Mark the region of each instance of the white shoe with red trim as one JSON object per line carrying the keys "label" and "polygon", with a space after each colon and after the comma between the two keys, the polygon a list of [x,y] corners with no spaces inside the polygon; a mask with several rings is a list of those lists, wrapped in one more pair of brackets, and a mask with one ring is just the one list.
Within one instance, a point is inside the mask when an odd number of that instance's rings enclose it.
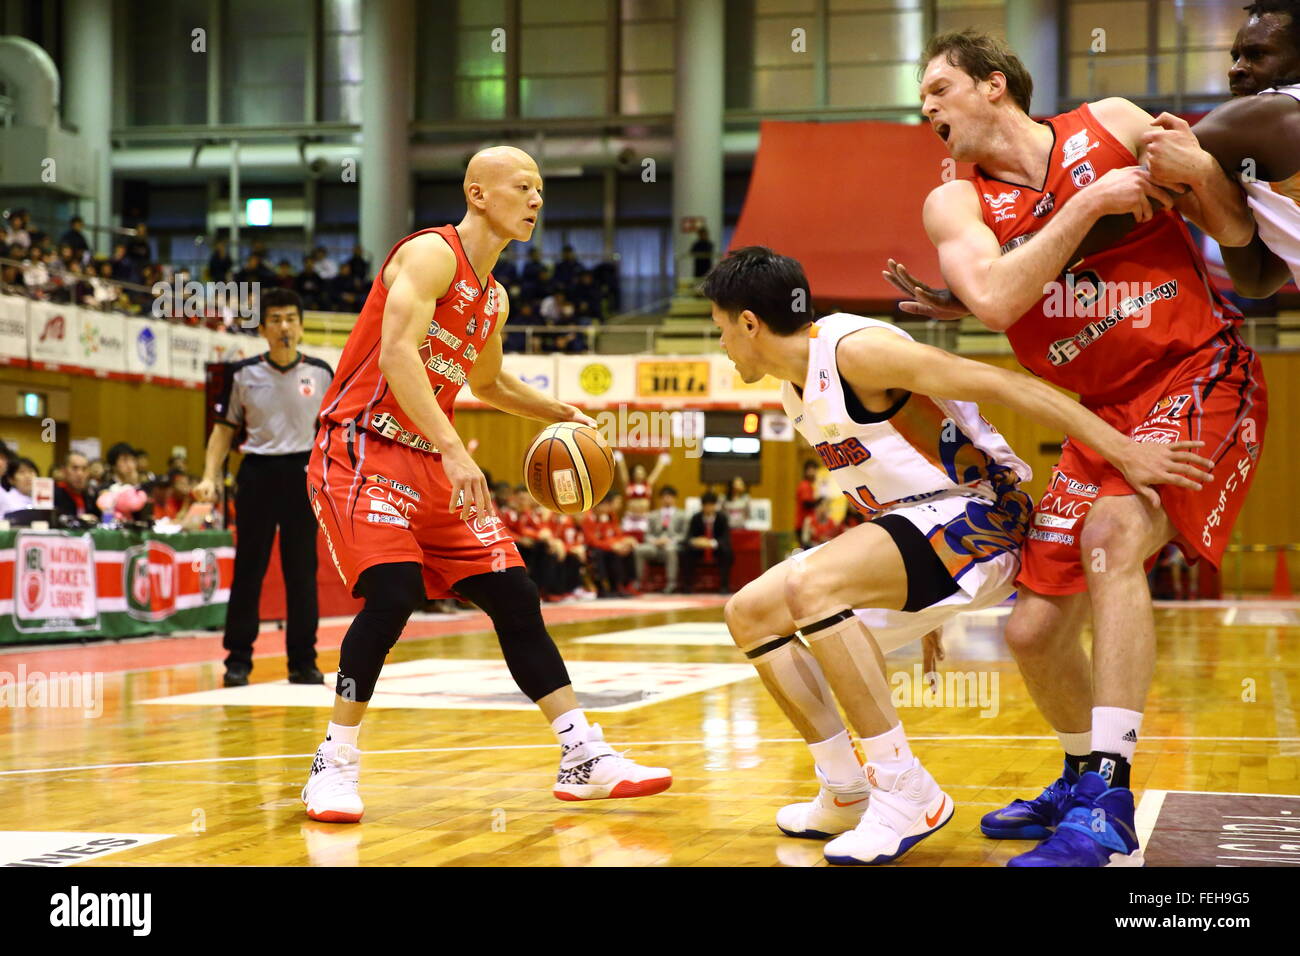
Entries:
{"label": "white shoe with red trim", "polygon": [[570,801],[639,797],[657,794],[669,788],[672,782],[671,772],[665,768],[642,766],[613,750],[605,741],[600,724],[592,724],[587,742],[568,749],[563,755],[553,793],[558,799]]}

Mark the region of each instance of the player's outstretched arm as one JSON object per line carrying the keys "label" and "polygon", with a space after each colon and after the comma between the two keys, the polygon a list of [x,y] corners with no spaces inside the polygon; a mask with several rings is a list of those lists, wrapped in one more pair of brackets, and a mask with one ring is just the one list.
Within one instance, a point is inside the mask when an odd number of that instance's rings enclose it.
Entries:
{"label": "player's outstretched arm", "polygon": [[438,299],[448,291],[456,271],[456,257],[445,241],[435,235],[411,240],[399,248],[390,265],[397,270],[391,281],[382,322],[379,367],[397,402],[414,426],[438,447],[452,492],[448,510],[456,510],[458,501],[462,518],[469,518],[471,505],[481,514],[494,512],[493,500],[481,469],[476,465],[436,399],[419,352],[428,334],[428,321],[435,311]]}
{"label": "player's outstretched arm", "polygon": [[1157,507],[1160,499],[1152,486],[1166,483],[1197,490],[1209,477],[1214,463],[1189,451],[1203,442],[1181,442],[1168,445],[1133,442],[1076,401],[1037,378],[957,356],[943,350],[909,340],[885,329],[864,329],[842,338],[837,353],[840,372],[861,396],[893,389],[904,389],[940,399],[998,403],[1089,446],[1121,470],[1134,489]]}
{"label": "player's outstretched arm", "polygon": [[930,192],[923,210],[924,225],[939,254],[941,272],[950,289],[987,328],[1004,332],[1039,300],[1070,263],[1074,253],[1099,217],[1132,212],[1140,223],[1172,204],[1172,196],[1152,182],[1148,172],[1136,166],[1112,170],[1064,204],[1049,222],[1034,238],[1003,255],[995,234],[984,221],[975,188],[966,180],[953,180]]}
{"label": "player's outstretched arm", "polygon": [[468,383],[475,397],[499,410],[519,416],[549,423],[574,421],[594,426],[595,422],[574,406],[560,402],[546,395],[504,370],[503,361],[502,331],[509,314],[509,300],[504,288],[497,285],[500,303],[496,328],[485,344],[468,376]]}

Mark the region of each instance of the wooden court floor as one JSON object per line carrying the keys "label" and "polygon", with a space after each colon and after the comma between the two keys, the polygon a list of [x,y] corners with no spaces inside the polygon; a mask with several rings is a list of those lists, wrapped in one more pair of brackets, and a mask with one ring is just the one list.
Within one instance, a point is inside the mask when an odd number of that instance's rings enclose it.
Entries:
{"label": "wooden court floor", "polygon": [[[549,730],[536,710],[454,706],[466,686],[496,706],[502,699],[496,640],[483,630],[404,640],[394,649],[393,707],[372,707],[361,736],[365,820],[357,825],[318,824],[305,818],[298,795],[328,717],[330,689],[289,688],[282,657],[258,658],[252,689],[221,690],[219,662],[185,662],[114,671],[102,647],[95,658],[103,686],[98,701],[6,701],[0,718],[0,863],[26,858],[42,865],[150,866],[154,865],[823,866],[820,843],[783,838],[772,821],[778,807],[816,793],[810,757],[756,678],[735,669],[744,659],[720,641],[720,607],[662,610],[643,600],[617,618],[551,628],[573,671],[591,677],[585,688],[613,709],[592,712],[613,745],[675,773],[673,788],[657,798],[571,804],[550,795],[558,754]],[[1152,865],[1221,861],[1217,865],[1300,865],[1287,843],[1225,844],[1220,817],[1300,818],[1300,800],[1272,800],[1299,795],[1300,603],[1159,606],[1160,663],[1133,775],[1148,833],[1158,816],[1163,849]],[[919,647],[890,656],[889,669],[914,750],[958,804],[953,821],[902,861],[907,866],[998,865],[1030,845],[983,839],[978,817],[1016,796],[1032,796],[1059,773],[1059,749],[1034,709],[998,635],[1005,618],[988,612],[949,627],[943,698],[926,698],[913,678],[919,674]],[[101,854],[112,834],[148,835],[157,839]],[[0,685],[12,666],[18,655],[0,654]],[[337,664],[336,649],[321,653],[322,671]]]}

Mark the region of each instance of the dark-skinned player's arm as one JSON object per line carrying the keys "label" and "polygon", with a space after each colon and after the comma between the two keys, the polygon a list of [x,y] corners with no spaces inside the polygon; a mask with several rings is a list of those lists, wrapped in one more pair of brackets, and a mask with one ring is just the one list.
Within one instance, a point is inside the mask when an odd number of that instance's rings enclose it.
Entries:
{"label": "dark-skinned player's arm", "polygon": [[1246,245],[1254,231],[1254,223],[1240,189],[1197,144],[1188,124],[1179,117],[1165,113],[1154,119],[1142,108],[1122,97],[1110,97],[1089,105],[1091,111],[1112,136],[1131,149],[1141,165],[1149,169],[1154,182],[1177,194],[1174,208],[1225,247]]}
{"label": "dark-skinned player's arm", "polygon": [[931,191],[923,208],[924,225],[939,254],[941,272],[950,290],[987,328],[1003,332],[1038,302],[1071,262],[1076,249],[1098,219],[1109,214],[1132,213],[1140,223],[1172,204],[1172,196],[1152,182],[1147,171],[1135,166],[1112,170],[1064,203],[1049,223],[1029,241],[1003,255],[995,233],[984,222],[976,190],[968,180],[952,180]]}
{"label": "dark-skinned player's arm", "polygon": [[468,383],[474,397],[503,412],[548,423],[572,421],[594,426],[595,422],[574,406],[560,402],[546,395],[504,370],[502,337],[509,310],[509,300],[504,288],[498,284],[499,310],[495,330],[484,345],[468,375]]}
{"label": "dark-skinned player's arm", "polygon": [[[1300,103],[1285,95],[1240,97],[1218,107],[1191,129],[1202,148],[1212,156],[1230,177],[1249,176],[1257,181],[1272,182],[1288,179],[1300,170]],[[1247,245],[1235,248],[1222,247],[1223,260],[1238,293],[1251,298],[1267,298],[1291,279],[1290,268],[1261,240],[1256,229]]]}
{"label": "dark-skinned player's arm", "polygon": [[1169,484],[1196,490],[1209,478],[1213,463],[1189,450],[1205,444],[1197,440],[1166,444],[1133,442],[1073,399],[1039,379],[955,355],[941,349],[908,340],[887,329],[863,329],[845,336],[838,345],[837,360],[840,372],[861,398],[893,389],[903,389],[939,399],[1000,404],[1029,419],[1063,433],[1095,450],[1121,471],[1134,490],[1157,508],[1161,504],[1154,485]]}
{"label": "dark-skinned player's arm", "polygon": [[427,236],[411,240],[400,247],[391,262],[397,271],[389,290],[382,321],[379,367],[401,409],[417,429],[438,447],[452,491],[448,511],[456,511],[458,501],[462,519],[469,518],[471,505],[481,514],[494,513],[493,499],[482,471],[473,460],[434,396],[419,349],[427,339],[429,322],[436,309],[437,300],[449,290],[456,271],[456,255],[440,236]]}

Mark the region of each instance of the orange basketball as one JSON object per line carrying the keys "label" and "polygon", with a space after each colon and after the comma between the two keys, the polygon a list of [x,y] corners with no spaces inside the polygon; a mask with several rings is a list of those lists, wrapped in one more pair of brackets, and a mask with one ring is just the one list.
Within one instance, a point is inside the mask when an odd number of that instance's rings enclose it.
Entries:
{"label": "orange basketball", "polygon": [[542,430],[527,451],[524,461],[525,483],[532,496],[544,507],[557,512],[572,514],[587,512],[604,498],[612,484],[614,473],[614,458],[611,450],[596,428],[567,421],[551,425]]}

